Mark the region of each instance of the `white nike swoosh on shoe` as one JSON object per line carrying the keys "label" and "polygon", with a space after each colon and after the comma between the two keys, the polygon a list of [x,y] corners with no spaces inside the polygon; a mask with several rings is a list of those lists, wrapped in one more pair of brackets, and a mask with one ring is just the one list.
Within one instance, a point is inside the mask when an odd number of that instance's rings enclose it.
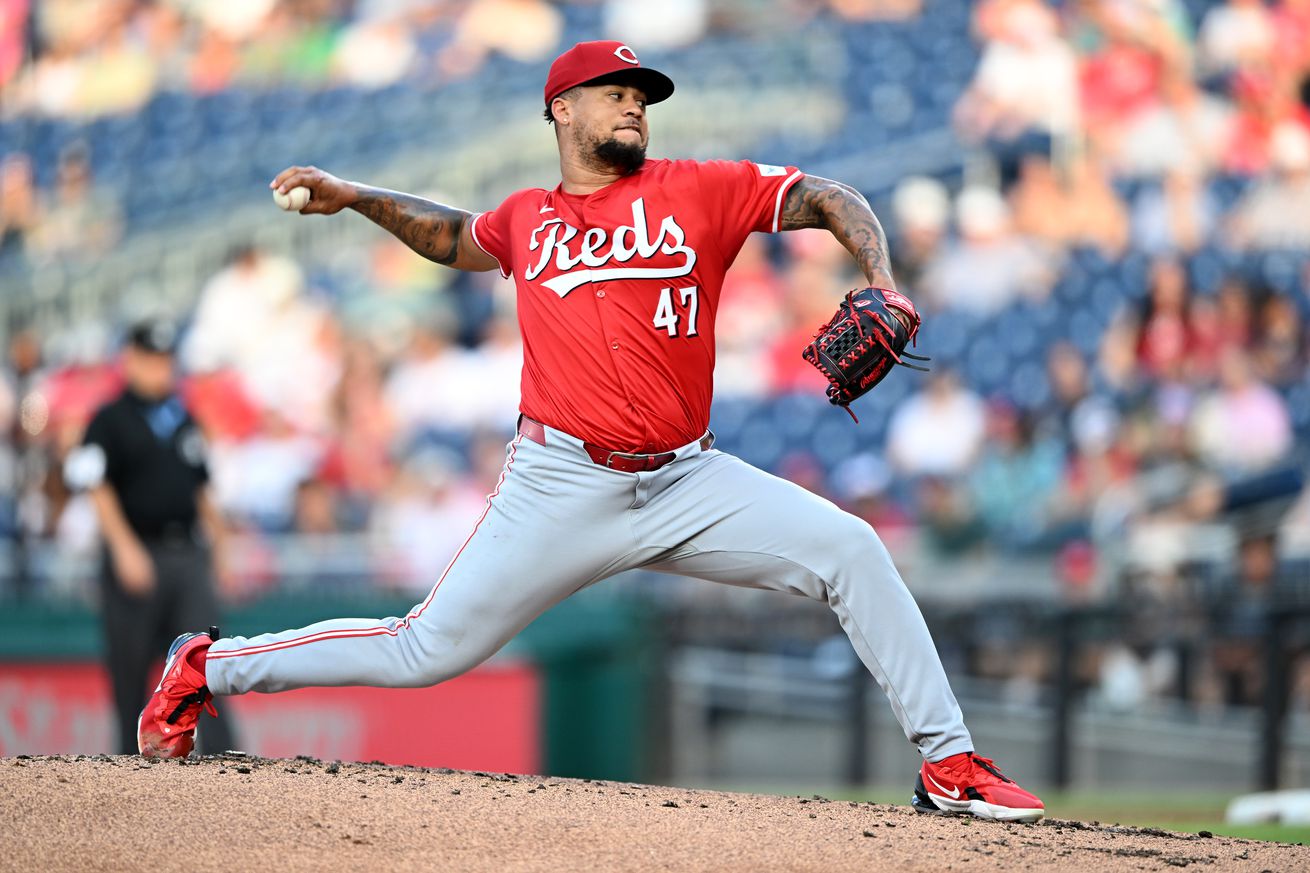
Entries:
{"label": "white nike swoosh on shoe", "polygon": [[931,775],[925,772],[925,776],[939,791],[953,799],[958,799],[960,795],[960,788],[955,788],[949,791],[934,780]]}

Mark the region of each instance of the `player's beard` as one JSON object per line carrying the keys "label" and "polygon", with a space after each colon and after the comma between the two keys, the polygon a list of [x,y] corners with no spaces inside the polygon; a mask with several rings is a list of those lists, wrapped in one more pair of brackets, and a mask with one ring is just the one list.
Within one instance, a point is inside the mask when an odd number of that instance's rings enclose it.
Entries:
{"label": "player's beard", "polygon": [[616,138],[612,137],[595,144],[593,152],[597,161],[618,171],[620,175],[629,175],[641,167],[646,158],[646,146],[640,143],[622,142]]}

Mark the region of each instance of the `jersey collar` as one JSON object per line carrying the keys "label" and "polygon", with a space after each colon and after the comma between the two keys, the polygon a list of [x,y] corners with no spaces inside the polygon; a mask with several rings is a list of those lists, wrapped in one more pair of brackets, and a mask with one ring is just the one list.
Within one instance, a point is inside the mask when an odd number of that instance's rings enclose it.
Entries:
{"label": "jersey collar", "polygon": [[575,200],[571,203],[571,198],[582,197],[582,207],[608,196],[627,182],[646,173],[653,163],[664,159],[647,159],[635,172],[623,177],[588,195],[573,195],[563,192],[563,180],[547,193],[542,206],[554,208],[557,215],[562,213],[579,220],[583,218],[574,206]]}

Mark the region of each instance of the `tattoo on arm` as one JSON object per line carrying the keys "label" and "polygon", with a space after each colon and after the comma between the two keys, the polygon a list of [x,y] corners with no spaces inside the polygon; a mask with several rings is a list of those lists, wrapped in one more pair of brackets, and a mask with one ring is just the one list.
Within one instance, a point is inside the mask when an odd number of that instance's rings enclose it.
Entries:
{"label": "tattoo on arm", "polygon": [[460,232],[470,213],[411,195],[372,187],[361,187],[358,200],[351,207],[391,233],[423,257],[443,265],[452,266],[458,258]]}
{"label": "tattoo on arm", "polygon": [[882,227],[865,198],[853,188],[842,183],[814,176],[805,176],[794,184],[787,194],[781,215],[780,229],[824,228],[830,231],[852,255],[871,285],[890,290],[897,290],[892,275],[886,237]]}

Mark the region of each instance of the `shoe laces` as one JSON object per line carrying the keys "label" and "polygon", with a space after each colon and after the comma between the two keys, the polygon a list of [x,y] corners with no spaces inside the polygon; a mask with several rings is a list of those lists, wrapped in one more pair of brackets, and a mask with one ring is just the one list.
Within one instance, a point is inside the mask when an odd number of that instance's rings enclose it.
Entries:
{"label": "shoe laces", "polygon": [[159,712],[168,724],[175,724],[190,707],[198,705],[212,717],[217,717],[217,712],[212,702],[212,696],[205,685],[197,687],[184,679],[184,666],[180,668],[162,683],[160,694],[161,699]]}
{"label": "shoe laces", "polygon": [[1013,781],[1007,777],[997,768],[992,760],[972,753],[969,753],[969,760],[1003,782],[1013,784]]}

